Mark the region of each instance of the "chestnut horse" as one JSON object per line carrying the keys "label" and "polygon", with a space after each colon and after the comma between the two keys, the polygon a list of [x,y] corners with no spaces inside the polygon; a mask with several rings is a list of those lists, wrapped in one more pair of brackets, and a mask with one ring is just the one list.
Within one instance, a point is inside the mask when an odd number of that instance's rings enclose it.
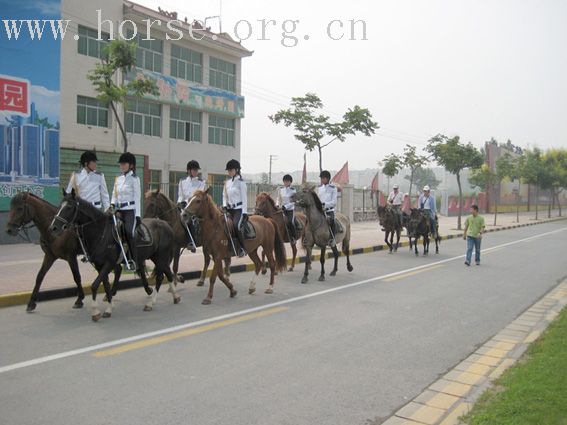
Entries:
{"label": "chestnut horse", "polygon": [[[82,252],[76,233],[73,229],[68,229],[58,237],[53,236],[49,230],[49,225],[57,213],[57,207],[31,193],[21,192],[12,198],[9,220],[6,226],[6,232],[14,237],[32,221],[40,233],[40,245],[44,253],[42,264],[36,278],[35,285],[25,311],[31,312],[36,309],[40,288],[45,276],[57,259],[62,259],[68,262],[78,291],[78,296],[72,308],[82,308],[85,295],[81,282],[81,278],[78,265],[77,258]],[[115,284],[117,279],[115,274]]]}
{"label": "chestnut horse", "polygon": [[[255,209],[256,213],[268,218],[273,219],[277,225],[280,235],[283,239],[284,243],[290,243],[293,255],[291,265],[288,270],[290,272],[294,270],[297,253],[297,247],[296,240],[290,241],[290,237],[289,232],[286,226],[287,222],[285,214],[281,208],[277,207],[272,197],[267,192],[262,192],[256,196],[256,204]],[[295,219],[301,223],[301,233],[297,235],[297,240],[303,241],[306,223],[307,220],[305,214],[295,211]],[[264,252],[262,255],[262,262],[264,265]],[[264,269],[261,273],[265,273],[265,264]]]}
{"label": "chestnut horse", "polygon": [[[144,218],[159,218],[167,222],[173,230],[174,234],[174,256],[172,269],[175,277],[176,282],[184,282],[184,278],[178,274],[180,256],[183,248],[187,246],[189,239],[187,231],[181,217],[180,211],[177,205],[171,201],[168,197],[158,189],[146,192],[144,204]],[[197,286],[203,286],[206,278],[206,274],[210,263],[211,257],[204,247],[203,249],[204,265]],[[225,274],[230,276],[230,257],[225,260]]]}
{"label": "chestnut horse", "polygon": [[[186,221],[193,215],[202,220],[202,228],[203,246],[212,257],[214,264],[209,283],[209,290],[207,296],[201,303],[207,305],[212,303],[214,285],[217,275],[230,291],[230,297],[236,296],[237,291],[222,270],[222,259],[231,256],[232,244],[228,235],[228,225],[232,226],[231,222],[227,223],[225,217],[215,204],[207,189],[206,191],[197,190],[189,201],[182,213],[182,219]],[[254,214],[248,218],[256,230],[256,238],[249,240],[245,240],[245,248],[255,265],[255,275],[250,282],[249,294],[253,294],[256,290],[256,279],[262,268],[262,263],[257,252],[258,247],[262,247],[267,257],[271,272],[269,285],[265,292],[272,295],[274,286],[274,278],[276,271],[283,271],[287,263],[285,247],[278,231],[276,223],[272,220]]]}

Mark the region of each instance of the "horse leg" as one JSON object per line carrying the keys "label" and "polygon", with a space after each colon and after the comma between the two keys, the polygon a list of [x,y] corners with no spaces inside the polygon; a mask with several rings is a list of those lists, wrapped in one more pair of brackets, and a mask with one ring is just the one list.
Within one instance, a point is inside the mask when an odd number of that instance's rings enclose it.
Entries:
{"label": "horse leg", "polygon": [[156,289],[154,290],[150,287],[147,278],[145,270],[145,262],[139,266],[141,271],[140,276],[142,281],[144,289],[147,295],[146,303],[143,308],[143,311],[153,311],[153,306],[157,301],[157,274],[158,270],[155,270],[156,274]]}
{"label": "horse leg", "polygon": [[[219,271],[218,275],[219,279],[223,282],[230,292],[230,297],[233,298],[237,295],[237,291],[234,287],[227,275],[223,273],[222,267],[223,263],[219,258],[218,267],[218,271]],[[230,260],[229,258],[227,265],[228,268],[230,268]]]}
{"label": "horse leg", "polygon": [[39,291],[43,280],[47,272],[52,266],[56,259],[50,255],[45,254],[43,260],[42,265],[36,277],[36,282],[26,309],[27,312],[31,312],[35,310]]}
{"label": "horse leg", "polygon": [[330,276],[335,276],[337,272],[338,268],[338,264],[339,252],[336,246],[334,246],[333,245],[332,250],[334,257],[334,267],[331,273],[330,272]]}
{"label": "horse leg", "polygon": [[395,246],[394,251],[397,252],[399,245],[401,234],[401,230],[398,229],[396,232],[397,241]]}
{"label": "horse leg", "polygon": [[211,258],[208,253],[203,250],[204,260],[204,266],[199,279],[197,283],[197,286],[204,286],[204,284],[206,277],[207,272],[210,262]]}
{"label": "horse leg", "polygon": [[72,256],[69,261],[69,265],[75,282],[77,286],[78,293],[78,297],[73,306],[75,309],[83,307],[83,300],[85,297],[84,291],[81,282],[81,277],[76,256]]}
{"label": "horse leg", "polygon": [[174,304],[176,304],[180,303],[181,299],[181,298],[176,292],[174,284],[174,279],[175,275],[172,271],[169,266],[169,264],[161,264],[161,265],[160,269],[164,271],[163,272],[168,280],[169,287],[171,290],[172,295]]}
{"label": "horse leg", "polygon": [[174,283],[176,286],[178,282],[180,283],[184,283],[185,279],[182,275],[178,274],[181,251],[180,247],[179,249],[178,247],[175,254],[174,253],[173,264]]}
{"label": "horse leg", "polygon": [[93,282],[91,286],[92,299],[91,314],[91,319],[96,323],[102,316],[102,315],[98,307],[98,303],[96,299],[97,294],[100,283],[107,279],[109,274],[113,267],[112,263],[105,263],[102,268],[96,270],[100,272]]}
{"label": "horse leg", "polygon": [[230,277],[231,257],[228,257],[224,259],[224,275],[228,278]]}
{"label": "horse leg", "polygon": [[270,282],[268,287],[265,291],[266,294],[273,294],[274,290],[273,292],[275,281],[275,275],[277,274],[276,265],[276,261],[274,257],[274,252],[270,249],[267,254],[268,262],[270,269],[271,272],[270,277]]}
{"label": "horse leg", "polygon": [[391,253],[392,249],[392,248],[389,243],[388,240],[389,233],[387,230],[385,233],[385,237],[384,241],[388,247],[389,249],[389,253]]}
{"label": "horse leg", "polygon": [[261,263],[261,271],[262,275],[265,275],[267,273],[267,269],[265,261],[266,255],[266,254],[263,248],[262,250]]}
{"label": "horse leg", "polygon": [[122,267],[118,264],[116,264],[113,270],[114,274],[114,278],[112,288],[112,296],[114,297],[116,296],[119,285],[119,281],[122,273]]}
{"label": "horse leg", "polygon": [[441,239],[440,238],[438,234],[437,235],[435,239],[436,253],[437,254],[439,254],[439,243]]}
{"label": "horse leg", "polygon": [[312,246],[307,246],[306,249],[306,257],[304,274],[301,281],[304,284],[308,282],[308,277],[311,264]]}
{"label": "horse leg", "polygon": [[428,244],[429,240],[428,236],[424,236],[423,239],[423,247],[424,251],[423,254],[424,256],[428,255]]}
{"label": "horse leg", "polygon": [[105,278],[103,280],[103,284],[105,292],[105,299],[107,300],[108,304],[102,316],[104,318],[110,318],[112,314],[113,307],[112,300],[113,296],[112,295],[112,289],[109,281],[108,274],[107,274]]}
{"label": "horse leg", "polygon": [[[253,261],[255,268],[255,274],[252,278],[250,282],[249,289],[249,294],[254,294],[256,291],[256,279],[261,270],[263,274],[265,267],[263,259],[261,261],[256,250],[249,252],[249,258]],[[264,257],[265,254],[263,250],[262,257]]]}
{"label": "horse leg", "polygon": [[417,256],[419,255],[418,250],[418,242],[419,236],[416,236],[414,240],[414,247],[415,255]]}
{"label": "horse leg", "polygon": [[318,280],[321,281],[325,281],[325,269],[324,269],[326,253],[326,246],[322,248],[321,247],[320,260],[321,268],[321,272]]}
{"label": "horse leg", "polygon": [[290,272],[292,272],[294,269],[297,253],[297,245],[294,241],[294,243],[290,243],[292,250],[292,260],[291,265],[288,270]]}

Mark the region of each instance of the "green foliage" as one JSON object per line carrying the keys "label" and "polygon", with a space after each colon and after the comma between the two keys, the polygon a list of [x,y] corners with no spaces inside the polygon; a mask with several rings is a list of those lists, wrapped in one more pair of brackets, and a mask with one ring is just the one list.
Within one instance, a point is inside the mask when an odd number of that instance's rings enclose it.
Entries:
{"label": "green foliage", "polygon": [[[431,168],[426,168],[419,166],[415,169],[413,180],[418,188],[428,185],[433,190],[437,189],[437,188],[442,181],[437,179],[435,174]],[[411,180],[411,175],[406,175],[405,178],[407,180]]]}
{"label": "green foliage", "polygon": [[382,172],[387,176],[391,178],[396,175],[399,171],[402,165],[402,160],[396,154],[392,154],[384,158]]}
{"label": "green foliage", "polygon": [[451,173],[456,175],[466,168],[479,168],[485,160],[479,150],[470,143],[464,144],[460,142],[460,136],[455,136],[452,138],[439,134],[429,140],[426,151],[430,153],[437,163],[442,166]]}
{"label": "green foliage", "polygon": [[319,166],[322,171],[322,149],[337,140],[342,142],[346,141],[346,136],[361,133],[368,137],[379,128],[377,123],[372,120],[372,116],[368,109],[356,105],[346,111],[341,122],[331,122],[329,116],[318,113],[324,107],[321,99],[315,93],[308,93],[303,97],[293,97],[291,101],[291,108],[281,110],[268,118],[276,124],[282,123],[287,127],[292,127],[296,130],[294,137],[305,145],[305,150],[312,151],[317,149],[319,153]]}

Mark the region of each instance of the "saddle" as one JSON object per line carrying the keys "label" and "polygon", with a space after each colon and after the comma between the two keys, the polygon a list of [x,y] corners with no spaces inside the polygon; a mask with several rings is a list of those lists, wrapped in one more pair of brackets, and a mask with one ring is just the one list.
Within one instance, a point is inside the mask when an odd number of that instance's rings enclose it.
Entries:
{"label": "saddle", "polygon": [[[255,239],[256,237],[256,231],[252,223],[246,218],[243,223],[242,227],[242,231],[244,236],[244,239],[249,240]],[[235,231],[235,227],[233,221],[229,216],[228,220],[230,232],[230,236],[234,239],[236,236]]]}
{"label": "saddle", "polygon": [[[151,233],[148,227],[142,222],[136,229],[137,243],[137,247],[145,247],[153,245],[153,238]],[[124,222],[118,215],[117,217],[117,229],[116,227],[117,234],[115,238],[119,237],[125,247],[127,246]]]}
{"label": "saddle", "polygon": [[[335,218],[334,221],[335,228],[335,232],[336,234],[344,232],[344,228],[340,221]],[[330,225],[332,224],[330,219],[327,219],[328,224]]]}

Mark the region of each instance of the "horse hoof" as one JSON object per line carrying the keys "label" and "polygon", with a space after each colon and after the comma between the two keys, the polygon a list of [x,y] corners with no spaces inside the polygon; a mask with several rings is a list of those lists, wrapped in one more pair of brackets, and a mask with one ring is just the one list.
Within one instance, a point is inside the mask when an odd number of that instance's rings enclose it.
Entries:
{"label": "horse hoof", "polygon": [[308,281],[308,277],[304,276],[301,281],[302,284],[306,284]]}
{"label": "horse hoof", "polygon": [[28,305],[26,309],[26,312],[30,313],[34,311],[36,307],[36,303],[35,302],[28,304]]}
{"label": "horse hoof", "polygon": [[143,311],[148,312],[153,310],[153,307],[151,306],[145,305],[143,309]]}
{"label": "horse hoof", "polygon": [[265,270],[264,268],[261,272],[262,275],[265,275],[267,272],[266,268]]}
{"label": "horse hoof", "polygon": [[318,281],[323,282],[321,281],[325,281],[325,276],[321,275],[318,279]]}
{"label": "horse hoof", "polygon": [[103,302],[108,302],[108,298],[106,294],[103,299]]}
{"label": "horse hoof", "polygon": [[91,315],[93,316],[91,317],[93,322],[97,322],[101,319],[102,315],[103,314],[99,313],[95,315]]}
{"label": "horse hoof", "polygon": [[74,309],[79,309],[83,307],[83,303],[82,301],[78,301],[74,303],[73,308]]}
{"label": "horse hoof", "polygon": [[230,298],[234,298],[237,294],[237,290],[232,290],[230,294]]}
{"label": "horse hoof", "polygon": [[175,304],[179,304],[181,300],[180,296],[177,296],[173,298],[173,303]]}
{"label": "horse hoof", "polygon": [[102,316],[104,318],[109,318],[111,317],[111,313],[107,312],[104,312]]}
{"label": "horse hoof", "polygon": [[332,271],[330,274],[330,276],[336,276],[337,271],[336,273],[336,271]]}
{"label": "horse hoof", "polygon": [[204,286],[204,281],[198,281],[196,285],[196,286],[200,287]]}
{"label": "horse hoof", "polygon": [[211,304],[211,300],[207,298],[205,300],[204,298],[201,304],[204,305],[209,305]]}
{"label": "horse hoof", "polygon": [[274,290],[273,292],[273,289],[269,288],[265,290],[265,294],[273,294]]}
{"label": "horse hoof", "polygon": [[354,271],[353,270],[353,266],[351,265],[347,265],[347,270],[350,272]]}
{"label": "horse hoof", "polygon": [[181,275],[177,275],[176,278],[177,278],[177,282],[181,283],[185,283],[185,278]]}
{"label": "horse hoof", "polygon": [[292,268],[291,266],[289,269],[288,267],[288,272],[293,272],[294,270],[293,266]]}
{"label": "horse hoof", "polygon": [[256,291],[256,289],[254,288],[250,288],[249,291],[249,295],[251,295],[255,293]]}

